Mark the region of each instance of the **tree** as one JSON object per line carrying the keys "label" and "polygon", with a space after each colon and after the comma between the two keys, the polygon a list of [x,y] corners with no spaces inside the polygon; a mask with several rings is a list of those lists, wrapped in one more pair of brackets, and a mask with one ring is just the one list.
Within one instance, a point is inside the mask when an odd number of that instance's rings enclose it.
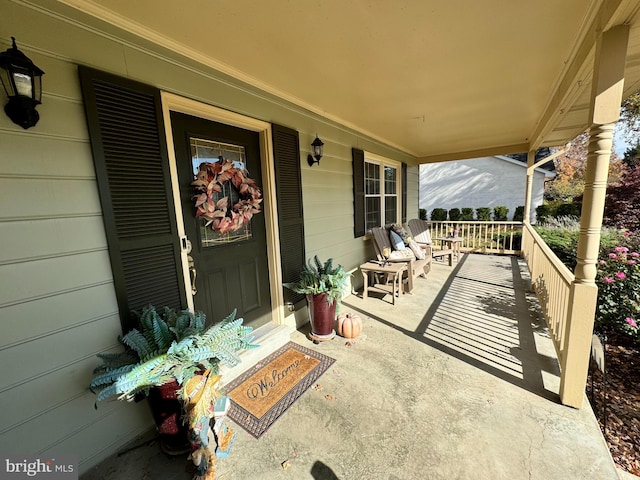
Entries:
{"label": "tree", "polygon": [[604,221],[605,225],[623,228],[633,231],[640,232],[640,217],[638,214],[638,207],[640,204],[640,165],[635,168],[629,169],[619,185],[608,188],[605,204],[605,216]]}
{"label": "tree", "polygon": [[[556,176],[552,181],[548,182],[545,188],[544,199],[550,202],[572,202],[574,198],[583,194],[585,185],[584,181],[589,138],[589,131],[587,130],[579,135],[572,141],[569,149],[562,155],[555,159]],[[613,151],[612,154],[609,169],[608,185],[619,185],[625,170],[625,165]]]}

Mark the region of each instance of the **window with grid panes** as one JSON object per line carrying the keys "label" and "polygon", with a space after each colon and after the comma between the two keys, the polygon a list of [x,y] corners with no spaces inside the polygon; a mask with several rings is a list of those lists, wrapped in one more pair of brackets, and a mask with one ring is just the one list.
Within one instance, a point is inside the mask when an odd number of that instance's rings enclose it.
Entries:
{"label": "window with grid panes", "polygon": [[365,226],[366,230],[387,224],[394,223],[399,221],[398,214],[399,210],[398,179],[399,181],[398,166],[381,162],[376,162],[366,159],[364,166],[365,188]]}

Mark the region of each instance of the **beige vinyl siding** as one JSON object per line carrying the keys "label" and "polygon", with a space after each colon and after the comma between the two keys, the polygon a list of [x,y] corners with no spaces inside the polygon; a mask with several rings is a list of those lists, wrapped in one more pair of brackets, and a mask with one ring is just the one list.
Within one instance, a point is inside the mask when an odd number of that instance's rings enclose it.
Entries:
{"label": "beige vinyl siding", "polygon": [[[12,413],[0,418],[0,451],[20,453],[78,453],[82,472],[153,425],[146,405],[107,401],[94,410],[94,395],[86,390],[98,352],[114,350],[120,326],[77,71],[77,64],[87,65],[258,119],[291,127],[300,132],[306,254],[333,258],[350,270],[371,256],[371,242],[353,237],[352,150],[353,146],[409,165],[409,219],[417,215],[417,169],[414,158],[301,108],[143,41],[136,45],[131,34],[98,31],[99,23],[87,18],[85,26],[60,18],[39,5],[20,1],[0,0],[0,50],[8,48],[8,34],[16,37],[19,47],[46,72],[43,78],[44,92],[40,124],[25,132],[0,113],[0,328],[0,411]],[[308,166],[306,159],[316,132],[326,145],[320,165]],[[44,5],[64,12],[68,7],[44,1]]]}

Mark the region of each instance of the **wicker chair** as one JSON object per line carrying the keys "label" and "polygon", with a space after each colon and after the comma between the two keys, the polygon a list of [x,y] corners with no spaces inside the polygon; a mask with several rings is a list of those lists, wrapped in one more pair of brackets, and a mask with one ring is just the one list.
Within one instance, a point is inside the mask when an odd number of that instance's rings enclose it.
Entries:
{"label": "wicker chair", "polygon": [[435,249],[433,248],[431,236],[428,223],[426,221],[418,219],[411,219],[408,223],[408,228],[411,235],[418,244],[424,247],[429,246],[431,251],[431,254],[434,259],[441,260],[448,256],[448,262],[449,266],[453,266],[453,257],[454,251],[451,249]]}
{"label": "wicker chair", "polygon": [[407,264],[408,275],[406,281],[407,287],[407,291],[411,292],[413,288],[413,278],[422,275],[426,277],[430,270],[431,262],[430,252],[428,250],[425,259],[394,259],[386,260],[382,253],[384,248],[389,248],[391,252],[393,249],[388,230],[382,227],[371,228],[372,238],[378,261],[382,262],[387,261],[395,263],[402,262]]}

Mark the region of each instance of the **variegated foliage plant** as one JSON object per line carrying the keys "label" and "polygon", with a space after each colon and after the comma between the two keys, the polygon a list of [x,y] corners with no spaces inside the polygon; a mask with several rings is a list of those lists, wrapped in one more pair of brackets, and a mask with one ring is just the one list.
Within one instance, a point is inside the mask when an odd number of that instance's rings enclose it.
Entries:
{"label": "variegated foliage plant", "polygon": [[98,354],[104,363],[94,370],[95,375],[90,385],[91,390],[98,393],[96,402],[113,396],[130,401],[140,392],[148,392],[149,388],[162,385],[175,379],[181,385],[193,376],[196,372],[210,368],[216,374],[221,362],[233,367],[240,362],[238,355],[240,350],[254,348],[259,345],[252,344],[251,327],[243,326],[243,318],[235,319],[236,311],[220,322],[205,329],[205,316],[202,312],[178,311],[165,307],[160,315],[153,306],[147,306],[139,317],[140,330],[134,329],[118,339],[125,347],[125,352]]}

